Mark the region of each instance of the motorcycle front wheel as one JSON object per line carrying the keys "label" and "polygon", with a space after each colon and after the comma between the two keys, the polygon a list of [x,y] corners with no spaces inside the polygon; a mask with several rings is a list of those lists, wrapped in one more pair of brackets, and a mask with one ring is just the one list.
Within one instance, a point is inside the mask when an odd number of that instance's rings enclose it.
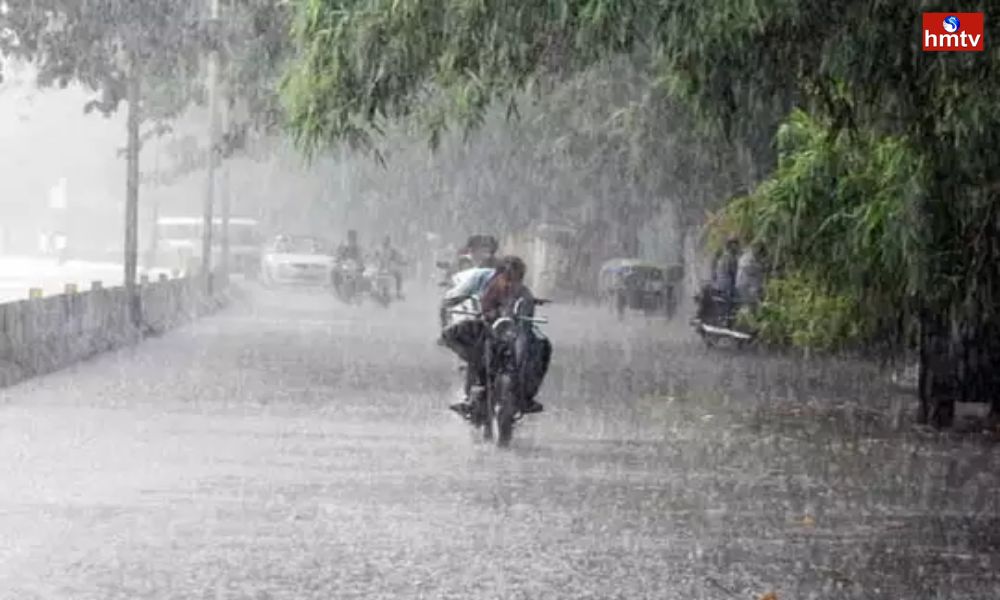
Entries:
{"label": "motorcycle front wheel", "polygon": [[516,405],[516,399],[514,382],[512,376],[508,374],[502,374],[498,377],[496,398],[499,402],[492,412],[493,417],[491,421],[495,422],[496,432],[496,442],[499,447],[506,447],[511,443],[515,418],[517,410]]}
{"label": "motorcycle front wheel", "polygon": [[496,435],[495,429],[496,425],[496,412],[495,408],[496,404],[496,392],[488,387],[483,399],[481,428],[482,427],[483,440],[487,442],[491,442],[495,439]]}
{"label": "motorcycle front wheel", "polygon": [[388,289],[384,288],[380,286],[374,295],[376,301],[381,307],[386,308],[390,306],[392,299],[392,297]]}

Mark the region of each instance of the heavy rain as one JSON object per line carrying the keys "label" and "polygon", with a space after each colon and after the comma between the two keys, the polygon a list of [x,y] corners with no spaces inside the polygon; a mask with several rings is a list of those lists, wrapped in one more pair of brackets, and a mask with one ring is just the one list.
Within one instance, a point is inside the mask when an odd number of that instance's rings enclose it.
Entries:
{"label": "heavy rain", "polygon": [[988,600],[1000,598],[1000,123],[998,3],[979,3],[980,12],[930,12],[942,6],[909,2],[670,2],[663,0],[0,0],[0,599],[179,599],[913,599]]}

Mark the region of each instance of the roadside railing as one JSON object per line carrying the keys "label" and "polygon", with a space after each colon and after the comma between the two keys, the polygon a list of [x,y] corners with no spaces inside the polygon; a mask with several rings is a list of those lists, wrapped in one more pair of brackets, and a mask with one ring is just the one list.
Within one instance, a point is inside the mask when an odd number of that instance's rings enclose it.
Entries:
{"label": "roadside railing", "polygon": [[89,290],[80,292],[75,284],[67,284],[62,294],[46,297],[37,289],[29,290],[28,299],[0,304],[0,386],[6,386],[36,376],[55,371],[104,352],[136,343],[145,337],[163,332],[219,308],[224,301],[226,289],[219,289],[211,298],[207,296],[203,279],[198,277],[173,278],[162,275],[154,282],[143,276],[138,285],[142,321],[137,325],[130,316],[128,293],[124,286],[104,287],[100,281],[93,281]]}

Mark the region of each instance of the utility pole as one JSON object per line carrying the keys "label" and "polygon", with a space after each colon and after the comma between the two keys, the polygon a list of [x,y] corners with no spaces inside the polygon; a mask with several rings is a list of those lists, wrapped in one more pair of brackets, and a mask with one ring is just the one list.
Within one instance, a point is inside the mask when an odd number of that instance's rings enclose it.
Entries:
{"label": "utility pole", "polygon": [[212,293],[212,255],[215,182],[215,171],[219,139],[218,106],[219,65],[220,21],[220,0],[210,0],[210,19],[212,35],[212,46],[209,57],[208,68],[209,116],[209,146],[206,193],[204,203],[202,258],[202,274],[207,295]]}
{"label": "utility pole", "polygon": [[[222,204],[221,209],[221,220],[220,243],[221,247],[220,266],[220,277],[224,285],[228,286],[231,265],[229,227],[231,194],[229,161],[225,159],[221,166],[222,171],[220,185],[220,192]],[[233,101],[231,85],[232,71],[232,62],[228,60],[225,80],[221,119],[222,123],[222,130],[227,136],[227,141],[231,141],[229,137],[230,133],[230,108]],[[229,12],[232,6],[231,2],[227,4],[227,12],[226,17],[227,21],[231,16]],[[217,5],[220,0],[213,0]]]}
{"label": "utility pole", "polygon": [[[219,270],[223,285],[228,285],[230,270],[230,245],[229,228],[231,204],[230,173],[228,160],[221,164],[219,191],[221,198],[221,221],[220,238],[221,252]],[[222,130],[228,132],[229,128],[230,115],[229,106],[230,99],[228,92],[222,105]]]}
{"label": "utility pole", "polygon": [[[159,248],[159,228],[158,224],[159,216],[159,200],[154,196],[152,199],[150,221],[149,238],[146,255],[146,269],[150,272],[157,267],[157,259]],[[162,186],[162,180],[160,176],[160,149],[157,145],[154,155],[154,185]]]}

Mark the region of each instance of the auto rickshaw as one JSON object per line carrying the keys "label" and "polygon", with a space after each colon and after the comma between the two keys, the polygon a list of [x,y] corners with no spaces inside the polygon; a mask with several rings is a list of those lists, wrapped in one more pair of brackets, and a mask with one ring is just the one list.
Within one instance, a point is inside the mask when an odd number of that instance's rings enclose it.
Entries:
{"label": "auto rickshaw", "polygon": [[622,318],[628,309],[643,311],[646,315],[663,314],[669,318],[673,316],[677,305],[677,286],[683,274],[681,265],[662,266],[638,259],[614,259],[602,264],[599,276],[599,291],[602,303],[608,306]]}

